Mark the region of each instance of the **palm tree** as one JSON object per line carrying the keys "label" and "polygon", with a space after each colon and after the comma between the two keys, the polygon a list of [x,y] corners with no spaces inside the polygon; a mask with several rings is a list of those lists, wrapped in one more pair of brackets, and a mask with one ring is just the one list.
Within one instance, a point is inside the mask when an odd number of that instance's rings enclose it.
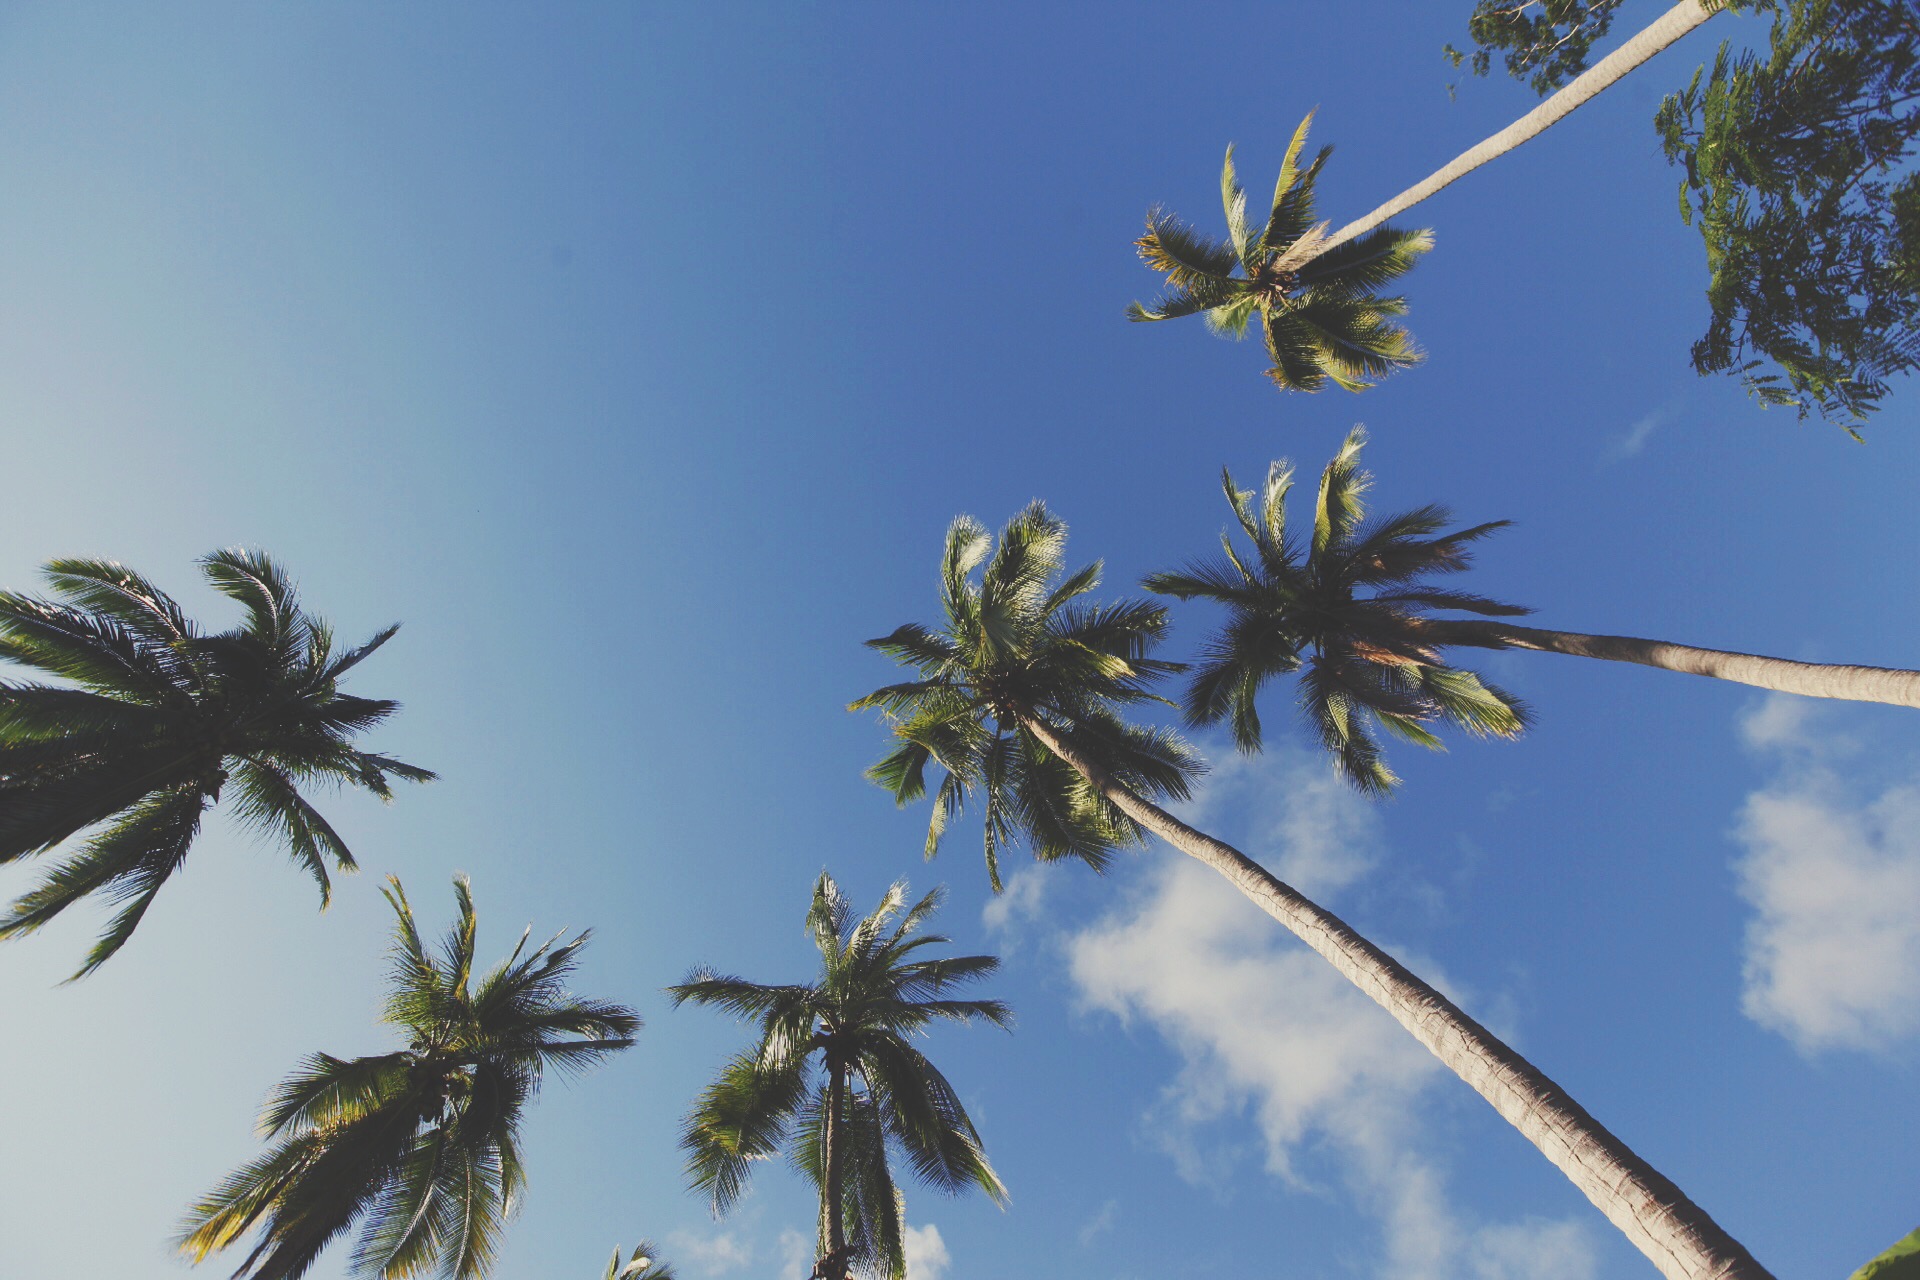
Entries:
{"label": "palm tree", "polygon": [[672,1268],[657,1257],[658,1248],[652,1241],[643,1239],[635,1248],[626,1263],[622,1265],[617,1245],[601,1280],[677,1280]]}
{"label": "palm tree", "polygon": [[268,1152],[230,1175],[189,1210],[178,1247],[196,1263],[258,1228],[259,1241],[234,1273],[236,1280],[293,1280],[307,1271],[330,1242],[362,1223],[350,1266],[355,1274],[399,1279],[433,1269],[448,1280],[474,1280],[489,1273],[503,1228],[525,1185],[519,1134],[522,1116],[549,1067],[563,1074],[582,1073],[631,1043],[641,1021],[627,1006],[573,997],[564,987],[588,932],[562,943],[558,935],[528,952],[525,932],[510,957],[475,982],[473,972],[476,917],[467,879],[454,879],[459,916],[435,957],[423,944],[398,879],[384,892],[397,913],[391,984],[383,1020],[406,1032],[405,1049],[351,1060],[315,1053],[270,1096],[260,1121]]}
{"label": "palm tree", "polygon": [[983,1021],[1010,1028],[1011,1012],[1000,1001],[952,999],[951,990],[995,972],[999,960],[987,955],[918,959],[916,952],[949,939],[918,932],[943,898],[937,888],[906,910],[907,885],[894,883],[871,914],[855,922],[837,885],[824,871],[817,881],[805,926],[821,957],[820,973],[811,985],[764,985],[700,968],[669,990],[675,1002],[714,1005],[759,1022],[758,1043],[729,1062],[695,1105],[682,1140],[693,1185],[709,1195],[715,1214],[725,1213],[744,1190],[753,1161],[769,1157],[787,1143],[789,1158],[817,1187],[821,1201],[815,1278],[842,1280],[853,1270],[903,1280],[903,1204],[889,1168],[889,1145],[903,1153],[919,1180],[952,1195],[974,1186],[1002,1204],[1007,1192],[985,1157],[978,1132],[945,1076],[910,1042],[936,1020]]}
{"label": "palm tree", "polygon": [[1658,18],[1519,119],[1466,151],[1420,182],[1326,237],[1321,252],[1330,252],[1372,231],[1475,169],[1511,151],[1540,134],[1722,10],[1727,0],[1680,0]]}
{"label": "palm tree", "polygon": [[[1525,706],[1505,691],[1444,660],[1447,648],[1520,648],[1637,663],[1797,694],[1920,707],[1920,672],[1802,662],[1639,639],[1543,630],[1497,620],[1530,613],[1529,609],[1431,585],[1426,578],[1468,568],[1470,544],[1511,523],[1499,520],[1443,534],[1451,516],[1445,507],[1432,505],[1366,522],[1361,499],[1372,478],[1357,465],[1366,434],[1357,426],[1322,474],[1311,535],[1303,542],[1289,533],[1285,506],[1294,475],[1289,462],[1274,462],[1260,494],[1241,490],[1223,473],[1227,500],[1253,551],[1245,556],[1223,535],[1223,555],[1145,579],[1148,589],[1183,599],[1203,598],[1226,605],[1229,617],[1207,646],[1183,698],[1187,720],[1196,726],[1228,721],[1241,750],[1258,751],[1263,736],[1255,701],[1267,680],[1300,671],[1302,707],[1342,773],[1364,791],[1383,794],[1398,781],[1381,756],[1373,726],[1432,749],[1441,745],[1429,726],[1445,720],[1479,736],[1517,737],[1529,721]],[[1482,615],[1465,619],[1435,617],[1435,609]]]}
{"label": "palm tree", "polygon": [[1248,225],[1245,192],[1238,183],[1229,146],[1220,181],[1230,239],[1219,244],[1158,208],[1148,213],[1148,231],[1135,243],[1143,260],[1167,277],[1168,291],[1150,307],[1134,302],[1126,314],[1134,321],[1155,321],[1200,313],[1215,332],[1240,339],[1257,316],[1271,362],[1268,377],[1283,390],[1317,391],[1330,379],[1347,390],[1363,390],[1372,380],[1417,362],[1421,357],[1408,331],[1390,320],[1406,312],[1402,298],[1377,296],[1377,290],[1406,273],[1432,244],[1430,232],[1381,229],[1331,252],[1325,242],[1326,223],[1314,220],[1314,185],[1332,149],[1326,146],[1304,170],[1297,165],[1313,116],[1299,125],[1285,154],[1268,219],[1258,227]]}
{"label": "palm tree", "polygon": [[1115,708],[1151,698],[1150,681],[1175,666],[1148,656],[1167,626],[1164,610],[1138,601],[1094,607],[1078,599],[1098,585],[1098,564],[1060,580],[1066,528],[1037,503],[1005,527],[989,561],[987,534],[976,521],[962,517],[949,530],[942,579],[947,625],[937,630],[911,624],[868,644],[917,669],[919,679],[882,688],[853,705],[884,709],[893,725],[897,748],[868,772],[903,804],[925,796],[927,766],[942,768],[930,840],[976,791],[983,798],[989,849],[1022,836],[1040,856],[1058,856],[1061,829],[1109,841],[1152,834],[1211,868],[1336,967],[1527,1136],[1667,1276],[1677,1280],[1760,1280],[1769,1274],[1703,1211],[1577,1104],[1564,1090],[1399,962],[1241,852],[1173,817],[1151,797],[1182,798],[1198,763],[1172,734],[1126,725]]}
{"label": "palm tree", "polygon": [[1317,391],[1330,379],[1346,390],[1362,390],[1374,379],[1422,359],[1407,331],[1389,320],[1406,312],[1404,299],[1376,297],[1374,291],[1404,274],[1433,243],[1430,231],[1393,231],[1386,222],[1473,170],[1536,136],[1712,16],[1725,0],[1682,0],[1661,17],[1518,120],[1465,152],[1419,183],[1331,234],[1312,220],[1313,185],[1330,147],[1303,171],[1295,167],[1312,115],[1298,127],[1285,156],[1269,222],[1255,235],[1246,224],[1245,197],[1235,180],[1231,146],[1221,178],[1230,242],[1220,245],[1157,209],[1148,214],[1148,232],[1135,243],[1143,260],[1168,277],[1169,291],[1150,308],[1134,302],[1126,314],[1138,322],[1202,313],[1216,332],[1242,338],[1254,312],[1259,313],[1272,364],[1267,375],[1282,390]]}
{"label": "palm tree", "polygon": [[328,861],[346,872],[356,868],[351,851],[299,790],[304,783],[348,784],[391,799],[390,780],[430,781],[432,772],[352,745],[354,738],[393,714],[399,704],[340,693],[339,680],[395,634],[390,626],[355,648],[337,652],[329,626],[302,610],[289,577],[263,553],[224,549],[199,561],[207,580],[245,610],[238,627],[207,635],[157,586],[117,562],[81,559],[54,560],[44,569],[57,601],[0,592],[0,657],[67,682],[59,685],[0,682],[0,864],[50,850],[87,828],[99,828],[0,919],[0,940],[32,933],[79,900],[97,892],[121,907],[75,977],[90,973],[126,943],[161,887],[183,862],[206,812],[232,783],[240,821],[283,844],[319,883],[323,909],[330,896]]}

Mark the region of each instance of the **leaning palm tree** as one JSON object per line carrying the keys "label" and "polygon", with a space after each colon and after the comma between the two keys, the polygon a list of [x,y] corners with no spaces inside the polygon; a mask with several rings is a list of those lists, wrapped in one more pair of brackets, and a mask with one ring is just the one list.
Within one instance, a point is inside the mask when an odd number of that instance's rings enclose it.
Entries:
{"label": "leaning palm tree", "polygon": [[503,1228],[525,1185],[518,1128],[547,1070],[580,1074],[631,1043],[641,1020],[625,1005],[575,998],[564,986],[588,933],[526,949],[527,933],[506,960],[476,981],[473,976],[476,918],[468,881],[455,878],[459,916],[436,957],[424,946],[398,879],[384,892],[398,915],[385,1020],[407,1034],[405,1049],[351,1060],[316,1053],[275,1089],[260,1120],[269,1151],[232,1174],[189,1210],[179,1246],[196,1263],[258,1229],[259,1240],[234,1273],[236,1280],[293,1280],[307,1271],[330,1242],[361,1224],[350,1266],[354,1274],[393,1280],[435,1270],[447,1280],[475,1280],[489,1273]]}
{"label": "leaning palm tree", "polygon": [[52,560],[45,571],[56,600],[0,592],[0,658],[61,680],[61,684],[0,682],[0,864],[48,851],[91,828],[76,850],[0,917],[0,940],[36,931],[74,903],[96,892],[121,907],[75,977],[91,972],[127,942],[160,889],[185,858],[205,814],[231,785],[241,822],[283,844],[319,884],[323,908],[330,893],[328,866],[353,871],[354,857],[334,829],[301,792],[306,783],[353,785],[390,800],[392,779],[426,781],[432,772],[352,745],[356,736],[391,716],[399,704],[341,693],[340,679],[393,636],[392,626],[357,647],[337,651],[328,625],[302,609],[289,577],[263,553],[225,549],[199,562],[209,582],[245,610],[239,626],[212,635],[202,631],[170,596],[136,572],[114,562],[80,559]]}
{"label": "leaning palm tree", "polygon": [[[1188,722],[1199,727],[1227,720],[1241,750],[1258,751],[1263,733],[1255,702],[1268,680],[1299,672],[1301,707],[1342,773],[1365,792],[1384,793],[1398,781],[1383,759],[1376,728],[1433,749],[1442,745],[1431,727],[1445,721],[1480,736],[1516,737],[1528,723],[1527,709],[1510,694],[1445,659],[1448,648],[1527,649],[1630,662],[1798,694],[1920,707],[1920,672],[1795,661],[1618,636],[1599,636],[1518,626],[1504,620],[1531,610],[1431,584],[1429,577],[1468,568],[1470,544],[1510,524],[1499,520],[1447,533],[1448,509],[1432,505],[1367,521],[1361,500],[1372,478],[1358,466],[1366,432],[1357,426],[1322,473],[1311,533],[1302,540],[1289,529],[1286,506],[1294,475],[1291,464],[1275,461],[1259,494],[1242,490],[1223,473],[1227,501],[1252,550],[1243,555],[1224,534],[1221,556],[1146,578],[1148,589],[1175,597],[1216,601],[1229,611],[1188,684],[1183,704]],[[1473,618],[1437,617],[1435,610],[1481,615]]]}
{"label": "leaning palm tree", "polygon": [[1533,138],[1712,16],[1725,0],[1684,0],[1514,123],[1463,153],[1424,180],[1332,233],[1312,216],[1313,185],[1330,147],[1303,171],[1296,164],[1312,115],[1298,127],[1286,153],[1270,216],[1263,228],[1250,229],[1229,146],[1221,180],[1230,242],[1220,245],[1157,209],[1148,215],[1148,232],[1135,243],[1143,260],[1168,278],[1168,292],[1152,306],[1133,303],[1126,314],[1138,322],[1202,313],[1215,331],[1239,339],[1257,312],[1272,363],[1267,375],[1282,390],[1317,391],[1329,380],[1347,390],[1363,390],[1374,379],[1417,362],[1421,357],[1408,332],[1390,319],[1406,312],[1403,298],[1374,296],[1376,290],[1407,272],[1433,243],[1430,231],[1393,231],[1386,222],[1482,165]]}
{"label": "leaning palm tree", "polygon": [[1171,816],[1155,799],[1183,797],[1198,763],[1172,734],[1126,725],[1117,709],[1149,698],[1152,679],[1175,666],[1149,657],[1166,628],[1165,610],[1139,601],[1095,607],[1081,601],[1098,583],[1097,563],[1061,580],[1066,528],[1037,503],[1005,527],[995,548],[978,522],[962,517],[949,530],[942,576],[946,623],[937,629],[911,624],[868,644],[916,669],[919,678],[877,690],[853,705],[883,709],[892,721],[897,747],[868,773],[904,804],[924,797],[930,764],[944,771],[936,796],[930,842],[973,794],[982,799],[989,851],[1021,837],[1042,857],[1073,852],[1071,837],[1101,845],[1152,834],[1211,868],[1336,967],[1528,1137],[1667,1276],[1677,1280],[1760,1280],[1769,1274],[1701,1209],[1577,1104],[1564,1090],[1399,962],[1240,851]]}
{"label": "leaning palm tree", "polygon": [[916,953],[949,939],[918,932],[942,900],[938,889],[908,907],[905,883],[893,884],[872,913],[856,921],[835,882],[823,872],[816,884],[805,926],[821,957],[820,975],[809,985],[763,985],[701,968],[669,990],[676,1002],[715,1005],[760,1024],[756,1046],[729,1062],[695,1105],[683,1137],[691,1182],[708,1195],[716,1215],[728,1210],[744,1190],[753,1163],[787,1147],[790,1159],[814,1184],[821,1198],[815,1278],[843,1280],[853,1271],[903,1280],[903,1201],[890,1172],[888,1147],[898,1148],[921,1181],[952,1195],[974,1186],[1002,1204],[1007,1193],[984,1155],[977,1130],[947,1079],[911,1042],[935,1020],[986,1021],[1008,1028],[1012,1015],[1000,1001],[952,998],[950,991],[995,972],[999,960],[987,955],[921,959]]}
{"label": "leaning palm tree", "polygon": [[1257,321],[1271,362],[1267,376],[1283,390],[1317,391],[1329,380],[1348,390],[1362,390],[1374,380],[1422,358],[1407,330],[1392,320],[1406,311],[1403,299],[1378,295],[1378,290],[1407,272],[1433,243],[1429,232],[1381,228],[1332,252],[1325,245],[1326,222],[1315,223],[1313,188],[1332,149],[1325,146],[1305,169],[1298,165],[1312,115],[1299,125],[1285,154],[1269,214],[1258,226],[1248,222],[1246,193],[1238,183],[1230,146],[1220,178],[1229,238],[1225,244],[1208,238],[1161,209],[1149,212],[1146,233],[1135,243],[1143,260],[1167,277],[1168,291],[1150,307],[1134,302],[1126,314],[1134,321],[1155,321],[1201,313],[1215,332],[1238,339]]}
{"label": "leaning palm tree", "polygon": [[1654,21],[1516,121],[1467,150],[1418,183],[1326,237],[1320,252],[1331,252],[1377,228],[1477,168],[1516,149],[1598,96],[1601,92],[1727,7],[1727,0],[1680,0]]}
{"label": "leaning palm tree", "polygon": [[601,1280],[676,1280],[672,1267],[657,1257],[658,1248],[652,1241],[643,1239],[635,1248],[626,1262],[622,1265],[619,1246],[615,1248]]}

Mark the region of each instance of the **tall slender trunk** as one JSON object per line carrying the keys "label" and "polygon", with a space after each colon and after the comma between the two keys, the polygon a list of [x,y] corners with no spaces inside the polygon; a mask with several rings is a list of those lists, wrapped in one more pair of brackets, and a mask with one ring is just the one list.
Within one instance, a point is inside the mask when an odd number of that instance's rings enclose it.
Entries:
{"label": "tall slender trunk", "polygon": [[825,1280],[841,1280],[847,1273],[843,1205],[843,1169],[839,1154],[847,1078],[846,1066],[830,1058],[828,1065],[828,1100],[822,1142],[822,1216],[821,1239],[825,1251],[815,1273]]}
{"label": "tall slender trunk", "polygon": [[1643,63],[1709,19],[1719,8],[1708,9],[1700,0],[1682,0],[1663,15],[1514,123],[1468,150],[1429,177],[1355,221],[1340,228],[1319,249],[1316,256],[1368,232],[1484,164],[1512,150],[1541,133]]}
{"label": "tall slender trunk", "polygon": [[1495,648],[1516,648],[1635,663],[1688,674],[1701,675],[1786,693],[1920,708],[1920,671],[1839,664],[1817,664],[1729,651],[1721,651],[1631,637],[1595,635],[1522,627],[1499,621],[1476,619],[1427,619],[1422,625],[1422,633],[1440,644]]}
{"label": "tall slender trunk", "polygon": [[1193,828],[1130,791],[1033,715],[1021,714],[1021,725],[1122,811],[1180,851],[1211,867],[1328,961],[1381,1006],[1540,1149],[1670,1280],[1772,1280],[1770,1274],[1739,1244],[1676,1187],[1594,1119],[1561,1088],[1400,963],[1236,849]]}

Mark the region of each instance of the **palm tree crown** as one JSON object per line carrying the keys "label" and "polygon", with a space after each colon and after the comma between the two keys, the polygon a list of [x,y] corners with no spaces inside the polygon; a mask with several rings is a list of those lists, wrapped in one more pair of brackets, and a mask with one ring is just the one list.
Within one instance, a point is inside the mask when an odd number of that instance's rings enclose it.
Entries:
{"label": "palm tree crown", "polygon": [[299,790],[309,782],[353,785],[390,800],[390,780],[426,781],[432,772],[351,745],[357,735],[390,717],[399,704],[340,693],[340,679],[394,635],[390,626],[360,646],[338,652],[327,624],[302,610],[290,578],[263,553],[225,549],[199,562],[211,585],[243,606],[244,619],[232,630],[206,635],[160,588],[117,562],[57,559],[45,567],[57,601],[0,592],[0,657],[67,682],[59,685],[0,682],[0,864],[50,850],[89,826],[99,829],[0,919],[0,939],[37,930],[79,899],[97,892],[122,906],[76,976],[90,972],[126,943],[166,879],[180,866],[208,810],[231,782],[242,822],[284,844],[319,883],[323,907],[330,893],[328,863],[348,872],[356,866],[348,847]]}
{"label": "palm tree crown", "polygon": [[1268,377],[1282,390],[1318,391],[1330,380],[1351,392],[1365,389],[1373,380],[1418,362],[1422,357],[1406,329],[1391,320],[1407,311],[1403,298],[1378,296],[1377,291],[1406,273],[1433,244],[1430,232],[1380,227],[1336,246],[1328,246],[1325,222],[1315,223],[1314,186],[1332,147],[1324,147],[1304,170],[1297,165],[1312,119],[1311,113],[1298,127],[1285,154],[1268,220],[1258,225],[1248,223],[1245,192],[1238,183],[1229,146],[1220,179],[1229,237],[1225,244],[1208,238],[1161,209],[1148,213],[1148,231],[1136,243],[1142,260],[1167,277],[1168,291],[1150,307],[1135,302],[1127,309],[1130,320],[1154,321],[1201,313],[1215,332],[1241,339],[1257,315],[1271,362]]}
{"label": "palm tree crown", "polygon": [[601,1280],[677,1280],[671,1266],[658,1258],[659,1248],[650,1240],[643,1239],[637,1244],[628,1260],[622,1265],[619,1247],[615,1248]]}
{"label": "palm tree crown", "polygon": [[350,1267],[358,1275],[398,1278],[433,1270],[450,1280],[484,1277],[493,1263],[502,1226],[514,1210],[525,1180],[519,1145],[519,1124],[547,1069],[581,1073],[632,1042],[641,1020],[624,1005],[576,998],[564,986],[588,933],[526,949],[527,934],[504,963],[473,980],[476,918],[468,882],[455,879],[459,916],[436,957],[424,946],[398,879],[386,895],[398,914],[390,992],[383,1020],[405,1030],[408,1047],[388,1054],[350,1059],[315,1053],[271,1095],[260,1122],[270,1150],[231,1175],[190,1209],[179,1247],[197,1263],[258,1227],[261,1239],[234,1274],[247,1280],[291,1280],[305,1273],[328,1244],[364,1219]]}
{"label": "palm tree crown", "polygon": [[683,1140],[692,1184],[709,1195],[716,1214],[725,1212],[743,1191],[753,1163],[789,1144],[791,1161],[820,1189],[822,1208],[817,1275],[839,1280],[850,1267],[896,1280],[904,1276],[903,1204],[889,1169],[888,1146],[899,1149],[919,1180],[951,1194],[973,1187],[1004,1203],[1006,1191],[984,1155],[977,1130],[947,1079],[911,1042],[937,1020],[984,1021],[1010,1027],[1010,1010],[998,1000],[952,999],[950,991],[995,972],[999,960],[983,955],[922,959],[919,952],[949,939],[919,932],[943,896],[937,889],[908,908],[905,883],[892,885],[873,912],[857,921],[830,875],[820,875],[805,926],[821,957],[820,974],[812,984],[765,985],[700,969],[669,990],[676,1002],[715,1005],[760,1024],[757,1044],[728,1063],[690,1114]]}
{"label": "palm tree crown", "polygon": [[1469,544],[1510,523],[1502,520],[1442,534],[1451,514],[1437,505],[1366,521],[1360,499],[1372,478],[1357,465],[1366,432],[1357,426],[1322,474],[1311,535],[1304,543],[1288,530],[1286,504],[1294,472],[1285,460],[1273,464],[1261,493],[1243,491],[1223,472],[1227,500],[1254,553],[1244,558],[1225,534],[1222,555],[1146,579],[1148,589],[1184,599],[1203,598],[1227,605],[1228,616],[1192,675],[1183,704],[1189,722],[1199,726],[1228,720],[1241,750],[1258,751],[1263,736],[1255,701],[1264,683],[1275,677],[1301,671],[1301,705],[1342,773],[1365,792],[1384,793],[1396,783],[1369,723],[1432,749],[1442,744],[1427,726],[1444,719],[1476,735],[1516,737],[1528,723],[1527,708],[1510,694],[1442,660],[1426,614],[1431,609],[1459,610],[1489,616],[1517,616],[1530,611],[1471,594],[1432,587],[1424,578],[1467,568]]}
{"label": "palm tree crown", "polygon": [[928,764],[944,769],[934,802],[925,851],[931,857],[948,822],[975,791],[984,797],[986,869],[999,890],[998,850],[1021,835],[1041,861],[1072,857],[1102,869],[1116,846],[1143,840],[1140,827],[1034,736],[1036,722],[1096,755],[1116,778],[1141,794],[1184,799],[1201,763],[1174,734],[1123,722],[1115,708],[1155,699],[1150,685],[1183,665],[1149,657],[1167,629],[1165,608],[1143,600],[1094,605],[1081,599],[1099,585],[1101,566],[1097,561],[1061,579],[1067,527],[1036,502],[1003,528],[996,547],[978,521],[962,516],[948,530],[941,577],[946,626],[936,631],[911,623],[867,644],[918,670],[921,679],[881,688],[851,704],[851,709],[880,708],[893,723],[898,746],[867,773],[905,805],[925,795]]}

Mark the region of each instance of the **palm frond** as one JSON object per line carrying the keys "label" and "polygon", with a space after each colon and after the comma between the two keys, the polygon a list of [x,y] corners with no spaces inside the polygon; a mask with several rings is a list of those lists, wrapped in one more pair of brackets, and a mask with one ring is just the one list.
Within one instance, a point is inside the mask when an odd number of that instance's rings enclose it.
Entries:
{"label": "palm frond", "polygon": [[1140,257],[1149,266],[1165,275],[1172,286],[1187,289],[1232,277],[1238,264],[1234,247],[1208,237],[1164,210],[1156,208],[1147,215],[1147,232],[1135,242]]}
{"label": "palm frond", "polygon": [[456,880],[456,921],[439,953],[425,948],[399,880],[385,891],[397,915],[387,1019],[405,1027],[409,1046],[393,1053],[350,1059],[315,1053],[269,1097],[261,1122],[272,1147],[190,1209],[179,1246],[197,1261],[257,1230],[260,1238],[235,1273],[250,1280],[295,1280],[338,1238],[359,1230],[350,1265],[354,1272],[399,1277],[435,1270],[450,1280],[479,1280],[493,1267],[503,1227],[525,1184],[518,1126],[547,1066],[574,1071],[629,1043],[639,1019],[623,1006],[575,997],[563,985],[585,936],[526,950],[526,940],[475,984],[471,981],[474,910],[470,888]]}

